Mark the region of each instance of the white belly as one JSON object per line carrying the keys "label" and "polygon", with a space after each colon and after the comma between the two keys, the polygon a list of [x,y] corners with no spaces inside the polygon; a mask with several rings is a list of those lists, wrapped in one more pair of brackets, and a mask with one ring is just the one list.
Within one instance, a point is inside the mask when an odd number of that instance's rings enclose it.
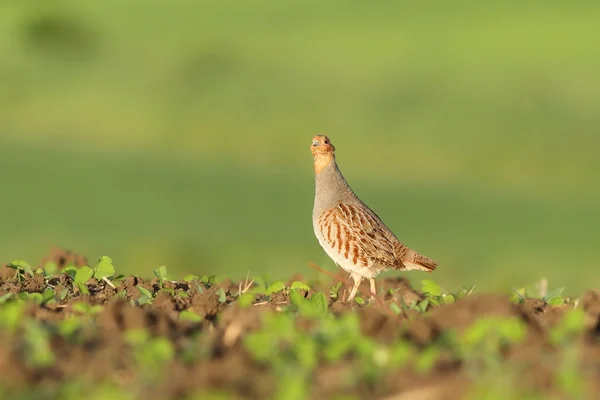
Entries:
{"label": "white belly", "polygon": [[346,271],[351,274],[355,274],[364,278],[369,279],[375,277],[380,272],[371,268],[353,264],[351,260],[346,260],[341,253],[337,251],[326,242],[322,237],[316,226],[313,225],[314,231],[319,243],[329,257],[340,267]]}

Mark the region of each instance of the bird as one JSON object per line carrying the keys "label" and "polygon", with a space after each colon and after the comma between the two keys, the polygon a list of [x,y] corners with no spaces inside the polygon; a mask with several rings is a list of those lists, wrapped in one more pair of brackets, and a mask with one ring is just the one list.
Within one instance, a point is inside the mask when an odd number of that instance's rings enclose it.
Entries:
{"label": "bird", "polygon": [[339,169],[335,157],[335,147],[326,135],[318,135],[313,137],[310,149],[313,157],[315,178],[315,195],[312,215],[314,232],[319,243],[327,255],[340,267],[348,272],[354,283],[347,300],[353,300],[363,279],[368,279],[370,283],[371,300],[375,298],[376,294],[375,276],[386,270],[398,270],[402,271],[415,270],[431,272],[438,266],[437,262],[405,246],[374,212],[354,193]]}

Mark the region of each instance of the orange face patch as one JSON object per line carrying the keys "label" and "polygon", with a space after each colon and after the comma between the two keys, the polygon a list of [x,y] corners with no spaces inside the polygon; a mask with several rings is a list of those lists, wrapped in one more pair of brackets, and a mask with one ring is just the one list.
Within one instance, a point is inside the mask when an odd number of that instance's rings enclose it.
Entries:
{"label": "orange face patch", "polygon": [[318,174],[327,166],[333,161],[335,148],[331,143],[328,137],[323,135],[318,135],[313,138],[311,144],[311,152],[313,155],[315,172]]}

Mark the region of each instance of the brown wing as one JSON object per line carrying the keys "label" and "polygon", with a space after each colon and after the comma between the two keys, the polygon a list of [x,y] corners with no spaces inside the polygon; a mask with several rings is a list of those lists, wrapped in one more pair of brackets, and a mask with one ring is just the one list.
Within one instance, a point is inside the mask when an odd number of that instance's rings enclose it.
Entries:
{"label": "brown wing", "polygon": [[398,242],[382,224],[378,219],[360,207],[352,205],[340,204],[335,207],[322,213],[319,219],[319,224],[324,240],[345,258],[351,260],[353,264],[366,266],[372,262],[379,270],[390,268],[403,269],[403,264],[396,255],[395,248]]}

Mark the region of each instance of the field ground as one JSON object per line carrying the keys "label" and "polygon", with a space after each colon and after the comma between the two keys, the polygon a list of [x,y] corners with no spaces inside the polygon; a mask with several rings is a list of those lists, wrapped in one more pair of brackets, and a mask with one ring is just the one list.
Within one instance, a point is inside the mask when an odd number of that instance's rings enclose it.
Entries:
{"label": "field ground", "polygon": [[189,276],[182,280],[172,280],[166,267],[155,270],[153,279],[117,275],[111,259],[105,256],[88,268],[85,258],[59,250],[46,259],[43,268],[33,269],[24,262],[14,262],[0,270],[0,393],[3,398],[30,399],[127,399],[379,399],[397,400],[438,399],[594,399],[600,388],[600,347],[598,339],[600,291],[587,291],[577,298],[563,297],[559,291],[549,291],[543,282],[536,292],[505,294],[482,293],[469,287],[450,294],[431,281],[423,281],[419,291],[402,278],[379,279],[379,294],[373,302],[364,301],[369,285],[362,285],[357,302],[345,302],[349,285],[334,278],[329,284],[305,282],[298,275],[284,281],[242,280],[238,282],[206,276]]}
{"label": "field ground", "polygon": [[[512,288],[545,277],[576,295],[599,279],[597,241],[600,234],[600,188],[598,184],[600,133],[600,68],[599,5],[593,2],[483,2],[472,0],[450,5],[447,1],[368,3],[263,0],[247,2],[129,0],[59,0],[47,2],[9,0],[0,8],[0,179],[5,193],[0,202],[0,259],[3,263],[26,255],[34,264],[55,244],[93,256],[111,253],[122,272],[142,274],[164,263],[177,274],[214,272],[234,276],[270,274],[277,279],[308,270],[311,261],[330,269],[334,267],[316,243],[310,224],[313,184],[308,142],[315,133],[329,134],[338,149],[338,161],[354,189],[406,243],[441,262],[434,279],[450,289],[473,283],[481,290]],[[422,274],[406,274],[407,279],[419,283]]]}

